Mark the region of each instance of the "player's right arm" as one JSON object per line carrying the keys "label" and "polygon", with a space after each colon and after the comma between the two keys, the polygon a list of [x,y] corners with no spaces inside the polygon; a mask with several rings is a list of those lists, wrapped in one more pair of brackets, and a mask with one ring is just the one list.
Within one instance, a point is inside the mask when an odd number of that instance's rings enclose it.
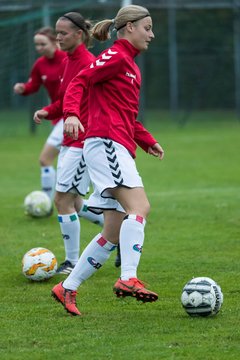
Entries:
{"label": "player's right arm", "polygon": [[62,107],[62,99],[59,98],[59,99],[52,103],[48,105],[43,107],[43,111],[44,110],[48,113],[47,115],[47,119],[49,120],[53,120],[59,117],[62,117],[63,110]]}
{"label": "player's right arm", "polygon": [[15,93],[22,95],[28,95],[37,92],[42,84],[41,74],[39,73],[38,66],[38,62],[36,62],[33,66],[32,70],[31,71],[30,76],[27,82],[25,83],[19,83],[15,84],[13,89]]}
{"label": "player's right arm", "polygon": [[41,124],[42,120],[42,119],[46,119],[48,115],[48,112],[46,110],[42,109],[38,110],[34,113],[33,119],[36,124]]}
{"label": "player's right arm", "polygon": [[121,59],[116,51],[108,49],[99,56],[91,65],[80,72],[70,83],[65,94],[63,104],[63,112],[65,121],[64,126],[64,130],[68,136],[74,137],[74,139],[78,137],[78,130],[83,131],[84,129],[80,121],[80,109],[81,101],[83,96],[84,90],[93,85],[102,82],[106,81],[110,79],[115,76],[121,65]]}
{"label": "player's right arm", "polygon": [[82,124],[78,118],[79,117],[74,116],[70,116],[65,120],[64,125],[64,131],[67,135],[71,136],[74,140],[77,140],[78,138],[79,131],[83,133],[85,132],[85,130]]}
{"label": "player's right arm", "polygon": [[15,94],[22,95],[24,93],[25,89],[25,84],[23,83],[16,83],[13,88]]}

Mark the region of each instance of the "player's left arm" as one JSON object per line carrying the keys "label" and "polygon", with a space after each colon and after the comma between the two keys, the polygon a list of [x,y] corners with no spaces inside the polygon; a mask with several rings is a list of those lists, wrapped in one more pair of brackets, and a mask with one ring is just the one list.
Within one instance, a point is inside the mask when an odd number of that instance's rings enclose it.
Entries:
{"label": "player's left arm", "polygon": [[34,93],[37,92],[43,83],[42,80],[41,73],[39,69],[39,60],[37,60],[33,66],[31,71],[30,76],[27,82],[25,83],[24,84],[24,93],[23,91],[22,95],[29,95]]}
{"label": "player's left arm", "polygon": [[143,150],[151,155],[158,157],[161,159],[163,158],[164,154],[163,148],[161,146],[158,142],[144,126],[138,121],[135,122],[134,135],[134,139],[135,141]]}
{"label": "player's left arm", "polygon": [[47,121],[48,120],[53,120],[59,117],[63,116],[63,108],[62,99],[59,98],[59,99],[52,103],[44,107],[43,106],[43,110],[47,111],[48,113]]}
{"label": "player's left arm", "polygon": [[161,160],[163,159],[164,155],[164,151],[162,147],[159,143],[155,143],[154,145],[150,146],[149,145],[148,152],[149,154],[159,158]]}

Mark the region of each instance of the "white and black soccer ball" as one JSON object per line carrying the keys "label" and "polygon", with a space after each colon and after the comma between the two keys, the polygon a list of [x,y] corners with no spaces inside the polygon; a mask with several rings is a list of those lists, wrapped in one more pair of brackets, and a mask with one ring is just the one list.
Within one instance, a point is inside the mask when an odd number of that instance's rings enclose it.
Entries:
{"label": "white and black soccer ball", "polygon": [[190,316],[200,316],[204,317],[212,315],[216,315],[219,311],[222,305],[223,301],[223,294],[219,285],[215,281],[208,277],[198,277],[192,279],[184,286],[181,297],[181,302],[183,307]]}
{"label": "white and black soccer ball", "polygon": [[35,217],[39,218],[49,216],[51,213],[52,207],[52,205],[51,201],[49,197],[45,192],[41,191],[33,191],[25,197],[24,204],[24,209],[26,214]]}
{"label": "white and black soccer ball", "polygon": [[22,263],[22,272],[26,278],[35,281],[41,281],[46,280],[52,277],[56,273],[57,267],[57,260],[54,254],[50,250],[41,247],[37,247],[30,250],[23,256]]}

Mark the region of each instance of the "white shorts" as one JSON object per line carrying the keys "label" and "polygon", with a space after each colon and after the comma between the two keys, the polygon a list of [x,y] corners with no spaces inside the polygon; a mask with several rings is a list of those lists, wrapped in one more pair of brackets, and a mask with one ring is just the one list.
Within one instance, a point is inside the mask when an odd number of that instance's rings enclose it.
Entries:
{"label": "white shorts", "polygon": [[56,191],[65,193],[69,192],[79,194],[84,196],[88,191],[90,179],[86,165],[83,155],[83,149],[74,147],[70,147],[62,146],[59,155],[58,154],[57,172]]}
{"label": "white shorts", "polygon": [[114,199],[112,197],[108,190],[121,186],[129,188],[143,187],[143,182],[137,170],[136,165],[134,160],[126,148],[117,142],[107,139],[97,137],[93,138],[89,138],[85,140],[83,151],[88,170],[94,189],[94,193],[89,197],[88,206],[91,211],[98,212],[103,209],[116,210],[124,212],[122,206]]}
{"label": "white shorts", "polygon": [[54,125],[52,130],[46,141],[46,143],[57,148],[59,150],[60,150],[63,140],[63,125],[64,123],[62,118],[61,120],[56,123],[56,125]]}

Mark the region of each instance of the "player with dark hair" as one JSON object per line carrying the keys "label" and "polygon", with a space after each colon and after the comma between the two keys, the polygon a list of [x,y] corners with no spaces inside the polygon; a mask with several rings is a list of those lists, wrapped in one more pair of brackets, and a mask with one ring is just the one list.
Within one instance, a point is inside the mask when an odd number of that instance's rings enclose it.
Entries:
{"label": "player with dark hair", "polygon": [[[76,139],[71,138],[65,133],[62,145],[58,159],[57,172],[57,182],[56,187],[55,202],[58,212],[58,219],[65,248],[65,261],[57,268],[57,273],[69,274],[78,260],[80,247],[80,226],[79,215],[95,223],[103,224],[103,214],[98,215],[89,211],[87,207],[87,200],[83,200],[81,196],[84,196],[87,192],[90,180],[83,155],[83,142],[84,136],[81,132]],[[35,112],[34,119],[36,123],[40,123],[43,118],[51,119],[57,116],[62,116],[63,112],[62,106],[63,98],[69,83],[82,69],[94,62],[95,58],[93,54],[87,49],[90,43],[90,33],[91,23],[83,17],[80,13],[74,12],[69,12],[60,17],[56,23],[56,28],[57,38],[60,48],[67,53],[65,68],[57,101]],[[88,98],[86,92],[81,102],[81,108],[80,115],[81,121],[87,128],[88,108]]]}

